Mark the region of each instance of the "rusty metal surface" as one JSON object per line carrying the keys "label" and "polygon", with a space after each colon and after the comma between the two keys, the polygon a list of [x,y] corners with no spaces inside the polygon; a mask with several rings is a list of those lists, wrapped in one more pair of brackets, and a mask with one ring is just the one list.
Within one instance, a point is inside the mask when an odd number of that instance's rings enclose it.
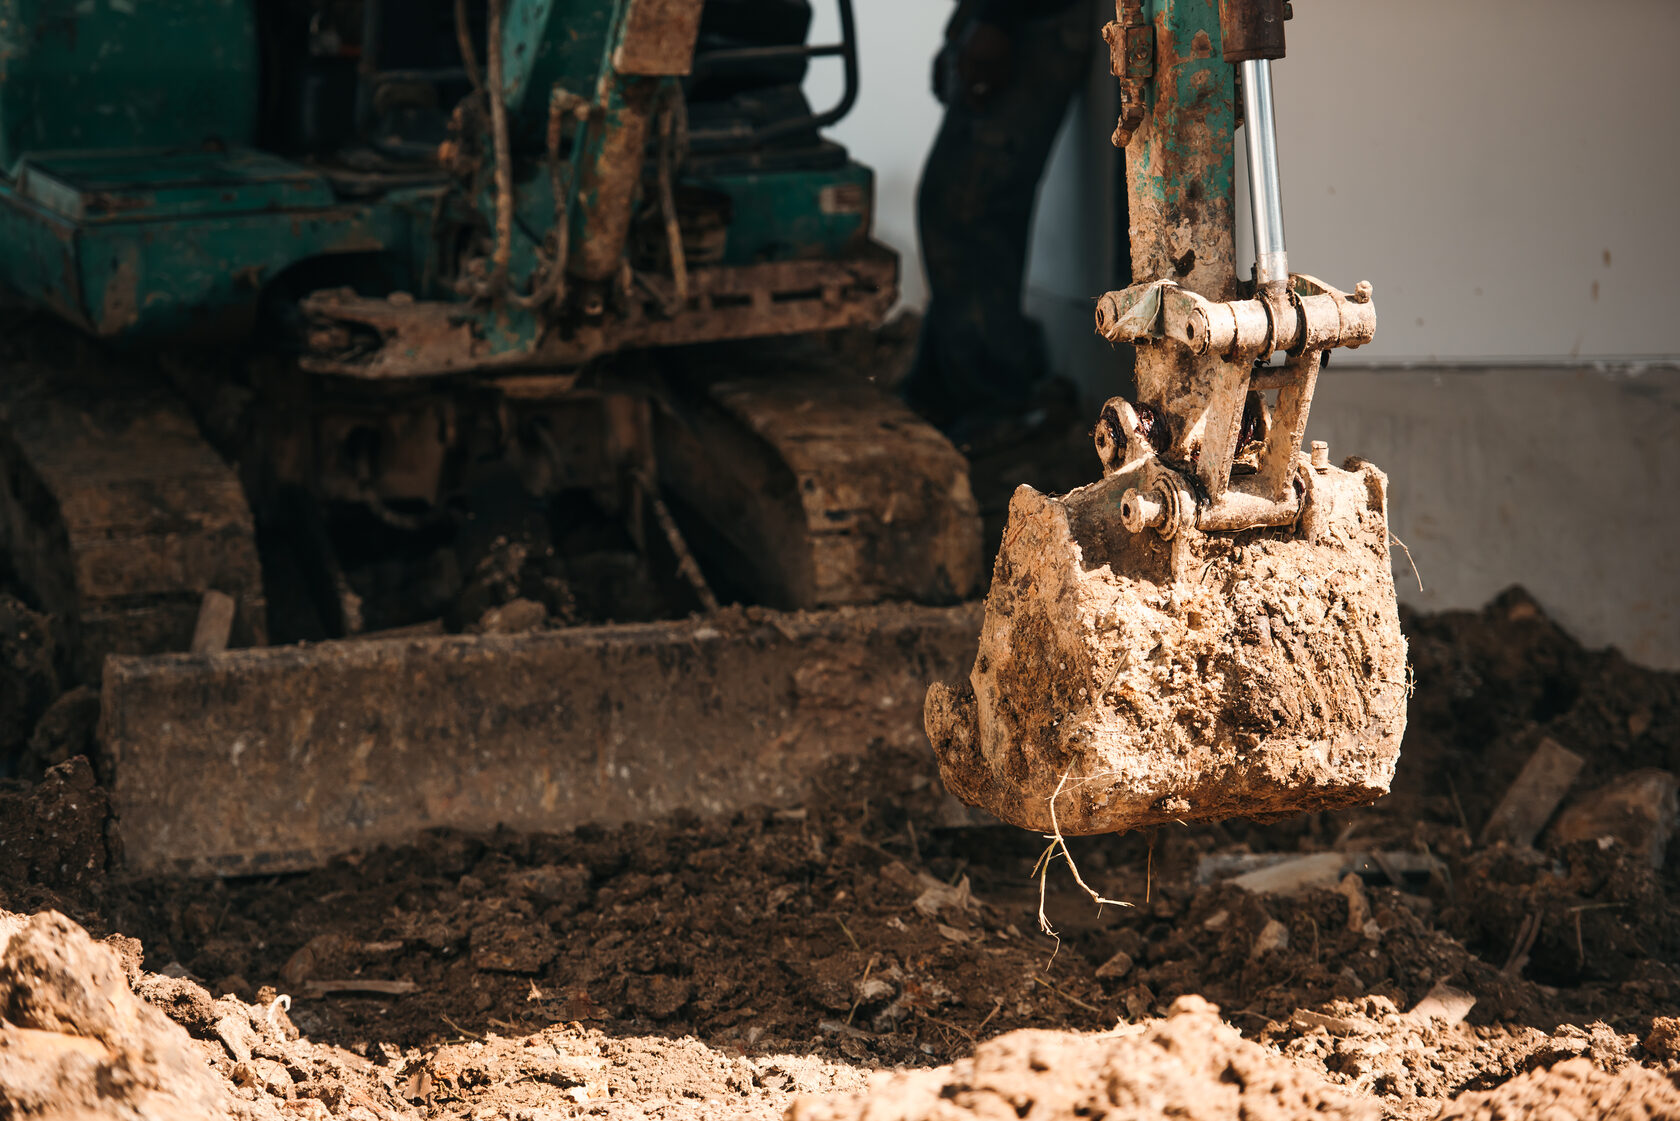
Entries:
{"label": "rusty metal surface", "polygon": [[[503,346],[491,339],[476,310],[453,302],[376,299],[336,290],[312,293],[300,303],[324,344],[301,358],[300,365],[311,372],[380,380],[574,365],[622,350],[812,332],[879,323],[897,297],[897,256],[873,243],[845,261],[791,261],[732,267],[695,268],[689,272],[690,302],[671,316],[641,302],[565,333],[551,329],[529,346]],[[372,330],[381,342],[373,351],[339,348],[330,331],[333,326]]]}
{"label": "rusty metal surface", "polygon": [[612,67],[621,74],[647,76],[690,74],[703,3],[698,0],[629,0],[622,37],[612,56]]}
{"label": "rusty metal surface", "polygon": [[1125,147],[1143,120],[1147,107],[1147,86],[1155,71],[1155,29],[1145,12],[1142,0],[1116,0],[1116,19],[1103,27],[1103,36],[1109,47],[1111,72],[1120,82],[1120,116],[1111,142],[1117,147]]}
{"label": "rusty metal surface", "polygon": [[108,661],[105,677],[101,740],[123,862],[130,871],[244,874],[307,868],[339,853],[404,840],[427,828],[552,830],[646,819],[682,809],[708,815],[794,800],[834,761],[877,744],[911,748],[922,742],[922,699],[929,682],[957,676],[973,659],[980,622],[977,604],[943,609],[888,605],[811,614],[733,611],[685,621],[492,635],[362,641]]}
{"label": "rusty metal surface", "polygon": [[1275,60],[1286,56],[1285,21],[1289,16],[1287,0],[1220,0],[1220,21],[1222,36],[1222,53],[1225,60],[1231,63],[1260,59]]}
{"label": "rusty metal surface", "polygon": [[[724,377],[709,384],[702,400],[670,399],[657,419],[655,448],[663,486],[701,516],[718,547],[713,562],[746,574],[761,601],[785,608],[815,608],[901,599],[938,603],[956,602],[980,593],[986,566],[978,507],[970,486],[967,462],[948,440],[891,394],[851,373],[794,361],[778,364],[774,377],[742,377],[739,368],[723,358]],[[690,364],[687,373],[705,378],[716,369]]]}

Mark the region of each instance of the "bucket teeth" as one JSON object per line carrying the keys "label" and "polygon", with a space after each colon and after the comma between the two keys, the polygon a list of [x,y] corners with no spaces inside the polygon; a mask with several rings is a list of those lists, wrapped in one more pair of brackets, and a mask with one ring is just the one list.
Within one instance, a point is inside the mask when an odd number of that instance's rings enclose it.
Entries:
{"label": "bucket teeth", "polygon": [[1301,472],[1307,491],[1301,518],[1292,526],[1211,535],[1189,530],[1168,541],[1149,529],[1132,534],[1121,522],[1122,497],[1136,482],[1119,473],[1056,499],[1023,486],[1014,499],[988,598],[978,655],[967,683],[931,689],[924,716],[947,786],[959,797],[1021,827],[1087,835],[1182,821],[1277,816],[1371,802],[1388,790],[1397,761],[1408,694],[1405,641],[1400,631],[1388,551],[1385,475],[1369,464],[1350,459],[1345,470],[1325,467]]}

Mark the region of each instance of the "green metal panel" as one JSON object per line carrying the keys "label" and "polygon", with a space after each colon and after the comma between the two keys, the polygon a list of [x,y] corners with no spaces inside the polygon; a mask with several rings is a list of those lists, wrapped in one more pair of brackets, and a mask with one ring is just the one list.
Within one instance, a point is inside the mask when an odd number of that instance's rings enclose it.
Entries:
{"label": "green metal panel", "polygon": [[258,104],[258,54],[252,0],[0,0],[0,169],[15,175],[20,159],[31,152],[146,147],[202,148],[208,141],[232,146],[253,140]]}
{"label": "green metal panel", "polygon": [[84,222],[120,221],[230,213],[269,209],[323,208],[335,202],[329,183],[319,174],[272,155],[243,149],[227,153],[165,151],[74,153],[25,158],[18,171],[18,193],[67,218]]}
{"label": "green metal panel", "polygon": [[[340,205],[312,173],[272,157],[238,153],[217,157],[191,152],[172,157],[145,152],[129,154],[126,176],[121,155],[46,161],[57,176],[31,171],[22,185],[0,184],[0,281],[101,336],[139,336],[186,332],[212,324],[219,315],[253,307],[263,285],[294,264],[326,254],[394,252],[403,257],[413,241],[410,210],[386,204]],[[213,201],[194,192],[213,192]]]}
{"label": "green metal panel", "polygon": [[[1235,69],[1222,60],[1218,0],[1147,0],[1157,35],[1157,73],[1148,90],[1148,110],[1156,116],[1157,128],[1149,132],[1139,157],[1126,161],[1134,181],[1174,212],[1202,198],[1229,200],[1234,197],[1235,119]],[[1162,82],[1173,82],[1165,112],[1158,111]]]}
{"label": "green metal panel", "polygon": [[746,264],[774,260],[840,256],[869,234],[873,195],[873,172],[868,168],[851,161],[841,168],[722,176],[686,181],[728,195],[732,203],[723,264]]}
{"label": "green metal panel", "polygon": [[540,129],[546,118],[548,93],[556,84],[575,94],[594,99],[598,81],[608,58],[609,44],[625,0],[509,0],[503,25],[505,101],[529,127]]}

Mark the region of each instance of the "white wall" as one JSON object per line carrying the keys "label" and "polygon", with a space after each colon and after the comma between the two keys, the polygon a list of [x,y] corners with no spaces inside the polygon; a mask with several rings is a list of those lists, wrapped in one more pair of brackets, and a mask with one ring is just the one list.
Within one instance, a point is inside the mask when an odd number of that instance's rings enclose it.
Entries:
{"label": "white wall", "polygon": [[[827,134],[850,149],[855,159],[876,169],[876,237],[903,255],[901,293],[906,306],[919,308],[925,304],[926,288],[919,262],[914,215],[914,199],[921,166],[940,121],[943,109],[931,92],[932,61],[955,5],[946,0],[854,0],[860,59],[860,97],[853,111]],[[838,102],[842,86],[839,60],[814,60],[804,89],[818,112]],[[810,43],[836,42],[839,38],[838,11],[831,0],[812,0],[815,13]]]}
{"label": "white wall", "polygon": [[1680,356],[1680,318],[1674,310],[1680,234],[1674,203],[1680,183],[1680,88],[1670,56],[1680,37],[1680,4],[1672,0],[1407,0],[1338,0],[1299,4],[1289,28],[1289,58],[1274,64],[1291,264],[1341,287],[1367,277],[1376,287],[1380,318],[1376,343],[1358,354],[1360,361],[1573,361]]}
{"label": "white wall", "polygon": [[[1275,66],[1291,264],[1341,287],[1369,278],[1377,289],[1381,320],[1376,344],[1348,358],[1376,364],[1680,359],[1680,289],[1673,277],[1680,260],[1680,142],[1680,87],[1668,54],[1680,37],[1680,3],[1675,0],[1409,0],[1338,0],[1300,5],[1290,28],[1290,57]],[[861,103],[832,134],[878,171],[879,235],[905,255],[905,299],[918,307],[926,295],[914,256],[913,195],[920,167],[941,112],[928,88],[930,60],[953,5],[943,0],[856,0],[862,63]],[[831,104],[839,88],[837,63],[819,61],[807,88],[818,105]],[[814,40],[837,34],[834,10],[818,0]],[[1108,125],[1092,126],[1088,144],[1107,145]]]}

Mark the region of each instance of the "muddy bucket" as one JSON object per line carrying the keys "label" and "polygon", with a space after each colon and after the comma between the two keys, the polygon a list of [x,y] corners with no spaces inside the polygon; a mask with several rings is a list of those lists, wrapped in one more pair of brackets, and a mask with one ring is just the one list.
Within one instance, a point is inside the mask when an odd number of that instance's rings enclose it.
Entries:
{"label": "muddy bucket", "polygon": [[1024,486],[1015,494],[989,597],[976,660],[966,683],[931,688],[924,717],[946,784],[960,799],[1021,827],[1082,835],[1237,816],[1262,819],[1370,802],[1388,791],[1398,757],[1408,690],[1405,641],[1400,631],[1389,557],[1385,475],[1371,464],[1351,459],[1340,469],[1300,457],[1301,515],[1293,524],[1231,533],[1200,533],[1189,527],[1169,538],[1138,526],[1140,495],[1159,495],[1172,473],[1153,466],[1115,474],[1056,499]]}

